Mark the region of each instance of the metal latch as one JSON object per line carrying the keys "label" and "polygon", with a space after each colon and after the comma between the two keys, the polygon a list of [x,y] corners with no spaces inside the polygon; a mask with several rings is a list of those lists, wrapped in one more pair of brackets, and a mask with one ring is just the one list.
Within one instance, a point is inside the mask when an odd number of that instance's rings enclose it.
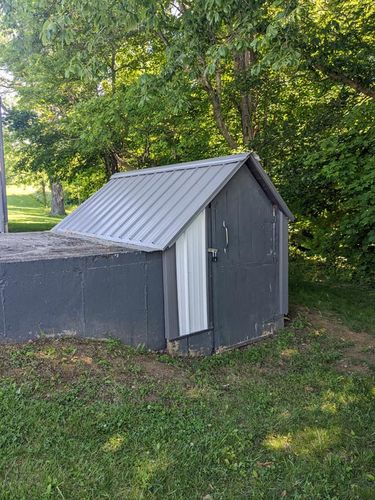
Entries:
{"label": "metal latch", "polygon": [[218,252],[218,249],[214,248],[208,248],[208,252],[212,255],[212,262],[217,262],[218,258],[217,256]]}

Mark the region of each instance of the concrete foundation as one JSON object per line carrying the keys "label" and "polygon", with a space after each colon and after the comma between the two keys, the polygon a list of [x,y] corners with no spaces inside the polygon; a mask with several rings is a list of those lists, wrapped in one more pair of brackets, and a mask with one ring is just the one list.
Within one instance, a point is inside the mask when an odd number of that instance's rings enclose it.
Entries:
{"label": "concrete foundation", "polygon": [[0,236],[0,342],[20,342],[36,338],[42,335],[77,335],[88,338],[115,337],[130,345],[136,346],[141,345],[157,350],[165,348],[162,263],[161,252],[148,253],[135,251],[114,245],[107,245],[94,240],[69,237],[46,232],[4,234]]}

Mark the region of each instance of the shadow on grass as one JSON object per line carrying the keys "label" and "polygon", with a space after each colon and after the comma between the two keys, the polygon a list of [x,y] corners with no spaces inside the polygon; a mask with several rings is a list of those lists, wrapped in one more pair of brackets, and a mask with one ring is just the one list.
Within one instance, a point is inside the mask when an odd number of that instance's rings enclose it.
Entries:
{"label": "shadow on grass", "polygon": [[63,217],[53,217],[49,215],[49,209],[42,205],[31,190],[25,190],[23,193],[21,188],[10,186],[8,191],[8,195],[9,229],[10,232],[44,231],[52,229]]}
{"label": "shadow on grass", "polygon": [[[371,498],[373,479],[371,470],[372,458],[368,440],[373,428],[371,379],[338,373],[334,368],[336,359],[326,353],[340,347],[338,340],[317,333],[302,317],[289,328],[265,343],[203,359],[179,360],[176,370],[182,369],[183,378],[160,379],[160,355],[139,353],[122,345],[66,339],[27,344],[23,349],[7,347],[0,357],[7,377],[13,372],[15,378],[1,383],[2,398],[0,474],[7,478],[0,485],[0,493],[6,498],[25,498],[30,490],[37,498],[52,496],[70,498],[312,498]],[[140,362],[146,355],[156,369],[146,373]],[[64,381],[60,372],[69,369],[69,377]]]}

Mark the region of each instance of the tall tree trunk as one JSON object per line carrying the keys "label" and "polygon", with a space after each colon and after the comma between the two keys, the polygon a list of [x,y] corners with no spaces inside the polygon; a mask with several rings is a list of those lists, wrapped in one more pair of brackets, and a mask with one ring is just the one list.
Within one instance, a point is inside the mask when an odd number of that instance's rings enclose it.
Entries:
{"label": "tall tree trunk", "polygon": [[66,215],[64,201],[64,196],[62,184],[59,180],[53,179],[50,184],[51,186],[51,207],[50,216],[61,216]]}
{"label": "tall tree trunk", "polygon": [[219,92],[213,87],[210,81],[206,75],[203,75],[200,80],[208,95],[210,99],[212,106],[215,121],[220,131],[227,143],[231,149],[238,149],[238,144],[232,136],[227,126],[223,117],[221,105],[221,101]]}
{"label": "tall tree trunk", "polygon": [[239,107],[241,115],[241,121],[243,142],[245,146],[250,144],[250,142],[255,138],[255,128],[254,124],[256,103],[255,101],[255,97],[251,95],[251,90],[247,88],[246,79],[250,66],[255,62],[255,56],[254,51],[246,50],[235,55],[234,60],[234,64],[235,72],[239,81],[240,95]]}
{"label": "tall tree trunk", "polygon": [[46,188],[46,184],[43,178],[41,181],[41,186],[42,202],[44,207],[47,207],[47,197]]}
{"label": "tall tree trunk", "polygon": [[118,159],[116,154],[112,151],[107,151],[104,155],[104,161],[107,178],[109,179],[111,176],[119,171]]}

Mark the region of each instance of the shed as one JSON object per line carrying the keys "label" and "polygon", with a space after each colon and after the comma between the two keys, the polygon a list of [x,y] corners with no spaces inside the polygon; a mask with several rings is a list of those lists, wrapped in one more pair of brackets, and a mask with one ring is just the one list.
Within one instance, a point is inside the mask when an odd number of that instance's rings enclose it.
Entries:
{"label": "shed", "polygon": [[[61,303],[54,301],[54,314],[48,318],[48,325],[43,325],[42,315],[34,322],[39,328],[55,334],[63,329],[85,337],[104,337],[111,335],[133,345],[141,344],[152,349],[165,349],[183,354],[208,354],[230,347],[245,344],[273,333],[283,325],[283,319],[288,310],[288,220],[293,220],[292,214],[253,154],[247,153],[217,158],[114,174],[108,183],[56,226],[47,236],[40,235],[39,251],[49,241],[49,251],[33,260],[34,272],[44,284],[29,278],[21,285],[35,317],[41,307],[31,303],[51,295],[52,287],[58,287]],[[8,277],[14,275],[19,287],[22,271],[12,271],[12,262],[8,259],[3,271]],[[41,277],[40,266],[52,279]],[[5,277],[3,295],[11,282]],[[4,325],[9,316],[4,309]],[[35,328],[28,335],[35,336]],[[26,312],[19,310],[17,316]]]}

